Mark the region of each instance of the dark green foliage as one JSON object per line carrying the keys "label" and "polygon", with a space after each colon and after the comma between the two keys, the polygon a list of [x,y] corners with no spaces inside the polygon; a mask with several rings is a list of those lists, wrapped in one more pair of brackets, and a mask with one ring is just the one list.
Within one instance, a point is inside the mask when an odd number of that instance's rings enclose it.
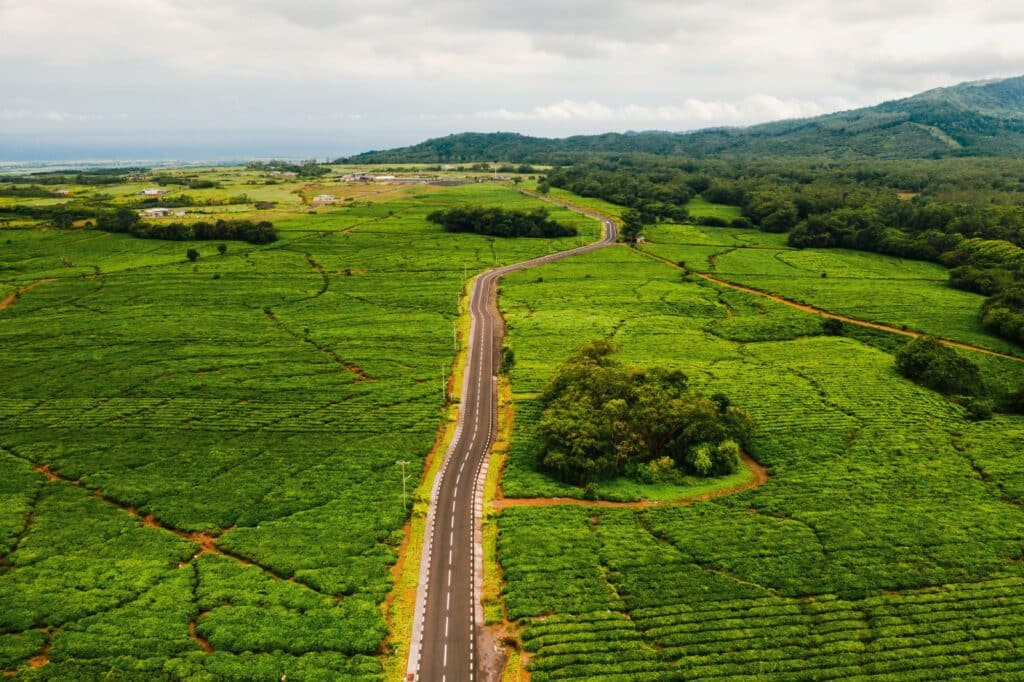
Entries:
{"label": "dark green foliage", "polygon": [[41,187],[35,184],[19,186],[14,184],[0,186],[0,197],[33,198],[50,198],[54,196],[54,190]]}
{"label": "dark green foliage", "polygon": [[464,206],[432,212],[427,217],[430,221],[441,225],[449,232],[466,232],[501,237],[526,237],[549,238],[569,236],[576,236],[577,230],[573,227],[564,225],[549,219],[547,210],[540,208],[527,211],[508,210],[500,208]]}
{"label": "dark green foliage", "polygon": [[176,222],[168,223],[143,223],[135,211],[127,208],[121,208],[112,213],[101,215],[96,224],[97,229],[117,233],[128,233],[138,238],[178,241],[237,240],[257,244],[267,244],[277,240],[277,234],[272,223],[267,221],[233,220],[219,220],[214,223],[202,222],[188,224]]}
{"label": "dark green foliage", "polygon": [[620,230],[620,236],[622,240],[628,243],[635,243],[644,227],[643,215],[638,211],[634,209],[627,209],[622,215]]}
{"label": "dark green foliage", "polygon": [[743,442],[750,437],[751,425],[745,413],[688,389],[686,376],[677,370],[647,369],[621,366],[610,357],[615,348],[605,340],[581,346],[552,380],[542,396],[543,411],[538,428],[541,444],[539,463],[563,480],[581,484],[608,479],[621,475],[630,467],[668,456],[685,472],[701,476],[721,475],[734,471],[739,464],[739,447],[735,441]]}
{"label": "dark green foliage", "polygon": [[551,185],[565,189],[585,197],[595,197],[637,210],[643,223],[652,223],[659,219],[665,219],[681,222],[687,220],[688,214],[684,205],[696,195],[692,185],[699,180],[681,169],[670,167],[650,167],[619,161],[593,159],[567,168],[558,169],[549,174],[548,181]]}
{"label": "dark green foliage", "polygon": [[994,406],[992,401],[979,398],[972,398],[964,402],[964,406],[967,412],[967,417],[972,421],[984,421],[992,418],[994,410]]}
{"label": "dark green foliage", "polygon": [[832,336],[841,336],[845,334],[845,326],[842,320],[831,317],[824,317],[822,320],[822,330],[824,334]]}
{"label": "dark green foliage", "polygon": [[921,336],[908,342],[898,350],[895,357],[897,370],[904,376],[918,383],[944,394],[973,395],[980,390],[980,375],[977,366],[959,354],[953,349],[928,336]]}
{"label": "dark green foliage", "polygon": [[499,370],[500,373],[507,375],[515,365],[515,358],[514,349],[510,346],[504,343],[501,348],[501,358]]}
{"label": "dark green foliage", "polygon": [[1017,284],[1000,292],[986,301],[983,307],[982,321],[986,328],[994,333],[1024,345],[1024,285]]}
{"label": "dark green foliage", "polygon": [[274,160],[266,162],[251,162],[246,165],[247,169],[297,173],[299,178],[317,178],[330,174],[331,170],[330,165],[323,165],[314,160],[308,160],[301,163],[296,163],[285,161]]}
{"label": "dark green foliage", "polygon": [[1018,414],[1024,414],[1024,382],[1022,382],[1019,388],[1009,396],[1009,404],[1011,409]]}
{"label": "dark green foliage", "polygon": [[189,248],[186,252],[186,257],[189,261],[194,263],[199,257],[199,252],[193,248]]}

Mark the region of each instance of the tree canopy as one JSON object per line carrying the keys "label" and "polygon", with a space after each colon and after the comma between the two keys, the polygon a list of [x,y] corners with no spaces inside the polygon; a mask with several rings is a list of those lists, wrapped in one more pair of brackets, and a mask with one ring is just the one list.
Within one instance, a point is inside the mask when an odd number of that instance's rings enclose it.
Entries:
{"label": "tree canopy", "polygon": [[680,370],[623,366],[611,357],[615,349],[609,342],[601,340],[580,347],[552,380],[542,396],[543,412],[538,426],[541,442],[539,465],[562,479],[579,485],[632,473],[642,478],[667,468],[695,476],[710,476],[730,473],[739,466],[740,445],[748,441],[753,427],[748,416],[722,399],[714,399],[688,388],[687,378]]}
{"label": "tree canopy", "polygon": [[953,349],[928,336],[921,336],[906,343],[896,352],[896,368],[902,375],[920,384],[945,394],[974,395],[981,389],[981,382],[978,367],[960,355]]}
{"label": "tree canopy", "polygon": [[577,230],[573,227],[563,225],[549,219],[547,210],[540,208],[529,211],[508,210],[499,208],[460,206],[433,212],[427,216],[429,221],[442,225],[447,232],[467,232],[500,237],[530,237],[551,238],[577,235]]}

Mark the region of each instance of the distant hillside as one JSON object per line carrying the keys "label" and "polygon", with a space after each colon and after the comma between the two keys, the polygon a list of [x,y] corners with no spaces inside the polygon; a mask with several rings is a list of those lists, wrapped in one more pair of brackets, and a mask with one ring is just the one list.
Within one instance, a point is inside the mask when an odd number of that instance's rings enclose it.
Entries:
{"label": "distant hillside", "polygon": [[811,118],[775,122],[744,128],[716,128],[687,133],[651,132],[579,136],[557,139],[532,137],[511,133],[465,133],[432,139],[411,147],[367,152],[344,160],[359,163],[450,163],[487,160],[518,162],[540,162],[598,152],[639,152],[660,155],[768,155],[897,158],[922,158],[952,156],[1024,156],[1024,76],[1007,79],[975,82],[931,90],[911,97],[865,108]]}

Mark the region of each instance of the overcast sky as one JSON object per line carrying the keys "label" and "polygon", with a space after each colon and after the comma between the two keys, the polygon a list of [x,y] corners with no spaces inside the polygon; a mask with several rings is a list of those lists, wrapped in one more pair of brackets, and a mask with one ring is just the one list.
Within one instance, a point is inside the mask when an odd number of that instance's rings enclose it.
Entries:
{"label": "overcast sky", "polygon": [[201,150],[205,144],[252,146],[251,155],[321,150],[324,155],[402,144],[449,132],[507,130],[553,136],[614,130],[683,130],[811,115],[878,102],[959,81],[1024,74],[1024,4],[1017,0],[666,0],[537,0],[460,2],[451,0],[0,0],[0,159],[57,140],[68,149],[151,143]]}

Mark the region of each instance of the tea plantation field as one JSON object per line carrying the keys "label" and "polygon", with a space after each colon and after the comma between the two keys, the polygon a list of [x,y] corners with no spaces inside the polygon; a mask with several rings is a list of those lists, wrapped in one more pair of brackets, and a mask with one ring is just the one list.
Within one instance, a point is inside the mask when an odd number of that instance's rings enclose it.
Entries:
{"label": "tea plantation field", "polygon": [[[746,294],[687,280],[678,271],[619,246],[508,277],[501,294],[517,362],[510,375],[518,416],[503,484],[505,496],[564,495],[572,491],[533,469],[530,440],[536,393],[574,346],[597,337],[613,339],[624,362],[679,367],[708,392],[723,392],[751,414],[758,428],[750,453],[769,468],[770,480],[757,489],[691,505],[620,509],[581,506],[511,507],[500,513],[498,546],[508,618],[518,621],[533,680],[800,679],[1021,679],[1024,669],[1024,418],[1006,416],[970,423],[962,408],[896,374],[891,350],[899,339],[877,335],[822,336],[818,318]],[[902,301],[899,274],[912,283],[928,273],[881,257],[835,254],[828,273],[852,272],[860,282],[876,272],[874,301]],[[735,250],[748,272],[775,271],[796,255],[778,247]],[[988,357],[981,364],[988,382],[1020,382],[1024,365]],[[736,240],[760,233],[680,227],[696,239]],[[670,258],[698,262],[703,247],[678,243]],[[970,333],[954,326],[937,328],[947,336]],[[932,324],[949,322],[933,309]]]}
{"label": "tea plantation field", "polygon": [[683,262],[691,271],[709,273],[727,281],[740,284],[843,315],[918,331],[1006,353],[1024,354],[1018,346],[985,332],[980,321],[980,310],[985,297],[948,286],[948,271],[940,265],[863,252],[834,249],[791,249],[786,244],[787,234],[772,234],[746,229],[663,224],[645,228],[644,233],[650,241],[642,246],[644,250],[675,262]]}
{"label": "tea plantation field", "polygon": [[[454,358],[453,329],[464,275],[596,239],[595,221],[552,207],[552,218],[578,227],[580,236],[561,240],[501,240],[445,233],[424,218],[431,210],[462,203],[532,209],[540,202],[496,185],[405,189],[387,196],[314,210],[281,188],[275,222],[280,239],[264,247],[231,241],[221,256],[212,242],[163,242],[89,230],[0,229],[0,294],[33,285],[0,314],[0,667],[18,679],[377,679],[388,648],[382,608],[405,521],[399,458],[419,472],[439,430],[442,380]],[[194,265],[184,258],[189,247],[201,253]]]}

